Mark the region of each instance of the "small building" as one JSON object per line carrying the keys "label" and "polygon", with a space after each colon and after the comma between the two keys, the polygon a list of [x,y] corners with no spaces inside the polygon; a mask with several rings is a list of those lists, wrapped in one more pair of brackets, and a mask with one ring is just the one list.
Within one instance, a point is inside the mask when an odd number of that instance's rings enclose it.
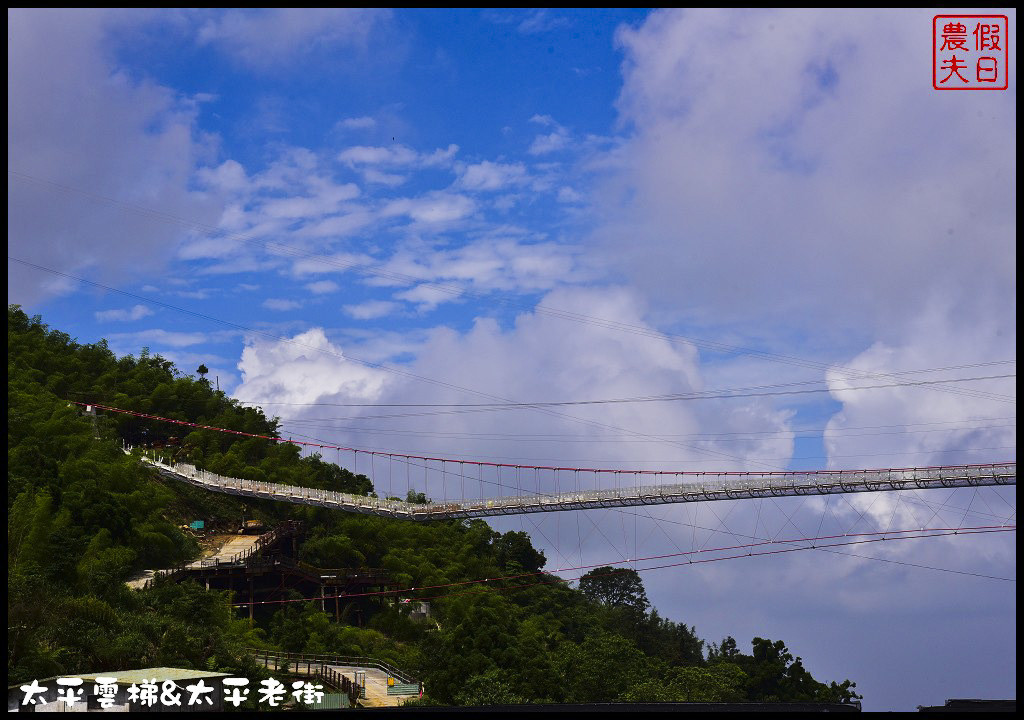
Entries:
{"label": "small building", "polygon": [[431,616],[430,603],[425,601],[420,601],[418,602],[413,602],[408,604],[411,608],[409,616],[411,620],[423,620],[428,618]]}
{"label": "small building", "polygon": [[[224,698],[224,680],[230,674],[188,669],[159,667],[145,669],[64,675],[8,687],[8,712],[218,712],[223,710]],[[156,687],[151,693],[152,702],[147,701],[143,686]],[[67,697],[70,690],[76,700],[69,705],[62,697]],[[168,701],[176,696],[179,700],[179,706]],[[31,702],[26,702],[27,696],[31,696]]]}

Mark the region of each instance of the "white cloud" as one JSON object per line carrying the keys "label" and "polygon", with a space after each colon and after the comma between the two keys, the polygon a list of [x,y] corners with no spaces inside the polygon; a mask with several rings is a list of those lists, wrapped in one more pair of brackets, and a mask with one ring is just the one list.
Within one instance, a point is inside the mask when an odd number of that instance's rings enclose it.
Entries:
{"label": "white cloud", "polygon": [[355,209],[347,213],[331,216],[320,219],[312,219],[298,234],[305,237],[342,237],[352,235],[373,223],[375,218],[372,212],[360,209]]}
{"label": "white cloud", "polygon": [[375,127],[377,123],[373,117],[365,116],[358,117],[346,118],[339,122],[339,126],[345,129],[367,129]]}
{"label": "white cloud", "polygon": [[178,257],[184,260],[213,259],[236,258],[242,245],[241,239],[221,236],[212,237],[208,236],[201,236],[192,239],[183,244],[178,251]]}
{"label": "white cloud", "polygon": [[197,39],[200,44],[209,44],[220,48],[238,61],[258,69],[268,69],[324,50],[365,50],[374,30],[392,16],[389,11],[373,9],[329,8],[279,8],[251,10],[229,10],[205,21],[198,31]]}
{"label": "white cloud", "polygon": [[220,341],[232,336],[235,333],[214,333],[192,332],[169,331],[161,329],[152,329],[130,333],[118,333],[107,335],[110,341],[129,348],[129,352],[137,352],[140,346],[166,346],[174,348],[188,347],[201,344]]}
{"label": "white cloud", "polygon": [[567,148],[571,142],[571,136],[568,130],[548,115],[541,115],[537,114],[530,118],[530,122],[552,128],[552,133],[537,135],[527,151],[532,155],[544,155]]}
{"label": "white cloud", "polygon": [[[1015,374],[1015,362],[956,370],[898,376],[897,380],[883,376],[909,369],[935,367],[935,359],[941,357],[945,366],[966,365],[1004,360],[1015,361],[1015,348],[1007,342],[996,319],[991,318],[965,330],[952,323],[953,308],[947,303],[935,303],[918,319],[899,345],[894,346],[879,342],[843,365],[856,373],[833,369],[826,375],[832,396],[842,404],[842,410],[829,420],[824,438],[831,468],[884,467],[916,467],[1015,460],[1016,439],[1015,407],[1016,385],[1015,377],[928,386],[891,387],[873,390],[854,390],[863,385],[889,384],[898,381],[933,380]],[[854,499],[852,505],[880,520],[889,518],[899,499],[890,496],[875,500]],[[881,432],[861,433],[849,429],[880,426]],[[902,505],[902,520],[909,520],[909,508]]]}
{"label": "white cloud", "polygon": [[[304,148],[287,148],[263,170],[250,176],[240,165],[229,160],[216,168],[198,174],[199,183],[211,194],[223,198],[225,206],[219,225],[222,236],[196,238],[183,248],[180,254],[183,258],[231,258],[217,267],[217,272],[245,272],[263,268],[256,259],[270,257],[271,266],[282,264],[278,258],[288,254],[275,244],[294,246],[305,240],[333,240],[353,234],[374,222],[374,214],[360,198],[360,189],[353,183],[336,183],[328,166],[315,154]],[[263,252],[250,241],[265,238],[275,243]]]}
{"label": "white cloud", "polygon": [[540,9],[532,12],[523,20],[517,26],[517,31],[523,34],[534,34],[551,31],[558,28],[571,26],[571,22],[567,18],[554,16],[550,10],[546,9]]}
{"label": "white cloud", "polygon": [[528,150],[529,154],[534,155],[541,155],[559,151],[567,148],[570,142],[570,137],[568,131],[562,128],[554,132],[544,135],[539,135],[535,137]]}
{"label": "white cloud", "polygon": [[336,185],[332,183],[322,181],[318,185],[316,195],[304,197],[291,197],[272,200],[267,200],[263,205],[263,213],[270,218],[306,218],[310,216],[326,215],[337,212],[343,208],[342,203],[355,198],[360,194],[357,186],[351,183]]}
{"label": "white cloud", "polygon": [[1005,93],[982,93],[971,103],[956,102],[949,93],[933,91],[919,61],[931,57],[930,36],[931,14],[924,11],[771,11],[656,11],[641,27],[622,26],[617,38],[625,54],[624,85],[617,105],[631,138],[602,159],[614,165],[599,201],[605,222],[598,235],[603,248],[656,303],[685,310],[693,319],[757,327],[766,323],[851,340],[851,332],[900,332],[933,296],[946,296],[978,318],[1008,312],[1015,285],[1015,99]]}
{"label": "white cloud", "polygon": [[399,215],[406,215],[418,223],[432,224],[451,223],[462,219],[474,212],[475,204],[471,199],[463,195],[441,191],[433,191],[416,198],[403,198],[392,201],[385,205],[381,212],[382,217],[391,217]]}
{"label": "white cloud", "polygon": [[115,309],[104,311],[98,311],[94,313],[96,320],[101,322],[112,321],[135,321],[151,315],[154,312],[144,305],[138,304],[129,309]]}
{"label": "white cloud", "polygon": [[[604,252],[630,275],[655,308],[678,321],[681,312],[695,320],[775,342],[810,334],[845,366],[877,373],[1015,359],[1015,209],[1012,185],[1003,181],[1014,173],[1015,118],[1011,99],[992,92],[969,107],[955,102],[918,79],[916,57],[930,57],[929,37],[907,29],[930,26],[931,15],[917,12],[696,11],[655,13],[640,28],[621,28],[618,38],[626,53],[620,110],[632,136],[598,160],[610,167],[598,198],[606,223],[597,234]],[[826,378],[842,410],[829,421],[824,440],[830,468],[909,466],[1004,459],[1014,449],[1013,428],[981,428],[986,423],[939,424],[1006,415],[1009,405],[947,386],[858,390],[849,387],[885,381],[849,379],[835,369]],[[852,524],[861,512],[875,522],[920,526],[902,497],[865,495],[842,502],[836,513]],[[961,386],[1014,395],[1014,381],[1003,380]],[[950,174],[936,148],[961,159]],[[887,427],[875,435],[848,431],[860,427]],[[723,57],[743,57],[743,63],[718,63]],[[1000,374],[982,368],[962,374]],[[884,61],[885,83],[876,79]]]}
{"label": "white cloud", "polygon": [[395,298],[415,304],[421,312],[426,312],[434,309],[443,302],[448,302],[458,299],[461,295],[460,289],[452,286],[438,287],[433,285],[421,284],[410,289],[396,293]]}
{"label": "white cloud", "polygon": [[[438,282],[458,288],[468,287],[478,291],[503,290],[521,292],[547,291],[558,285],[580,282],[591,278],[572,246],[551,242],[523,242],[496,232],[493,236],[456,248],[433,248],[429,250],[418,246],[398,251],[383,266],[382,271],[423,281]],[[417,302],[429,301],[429,307],[457,297],[459,293],[444,293],[421,286],[414,291],[406,291],[400,298]]]}
{"label": "white cloud", "polygon": [[562,203],[570,204],[579,202],[583,199],[581,194],[577,192],[572,188],[568,186],[563,186],[558,190],[557,200]]}
{"label": "white cloud", "polygon": [[243,166],[234,160],[228,159],[218,166],[200,168],[197,172],[197,177],[202,184],[218,188],[229,193],[239,193],[249,188],[249,179]]}
{"label": "white cloud", "polygon": [[386,165],[411,166],[417,163],[420,158],[419,153],[405,146],[397,145],[390,147],[362,146],[353,146],[341,152],[338,156],[339,161],[351,167],[356,167],[364,165]]}
{"label": "white cloud", "polygon": [[[379,397],[389,374],[345,359],[342,349],[330,343],[322,329],[316,328],[292,337],[288,342],[249,339],[237,366],[242,376],[242,381],[235,391],[236,398],[265,402],[310,403],[325,398],[342,396],[354,401],[375,402]],[[275,406],[269,403],[272,413]]]}
{"label": "white cloud", "polygon": [[526,168],[522,163],[500,163],[488,161],[485,161],[463,167],[457,185],[468,191],[493,191],[524,184],[529,180]]}
{"label": "white cloud", "polygon": [[457,145],[452,144],[445,148],[439,148],[430,153],[421,153],[403,145],[397,144],[389,147],[375,146],[353,146],[346,149],[337,156],[338,161],[352,168],[361,168],[365,166],[381,166],[413,168],[446,167],[450,165],[459,149]]}
{"label": "white cloud", "polygon": [[358,304],[344,305],[343,310],[357,320],[369,320],[376,319],[390,315],[397,311],[401,306],[397,303],[386,301],[376,300],[372,300]]}
{"label": "white cloud", "polygon": [[392,173],[388,173],[382,172],[373,168],[364,168],[362,171],[363,179],[368,183],[383,185],[390,187],[396,187],[406,182],[408,178],[405,176]]}
{"label": "white cloud", "polygon": [[[594,325],[568,322],[546,314],[524,313],[506,330],[490,319],[479,319],[465,334],[437,327],[414,345],[398,349],[414,358],[400,366],[401,374],[368,368],[348,359],[349,349],[327,343],[319,328],[295,338],[300,347],[274,342],[249,344],[239,365],[244,381],[236,394],[274,402],[331,403],[475,403],[501,398],[519,401],[642,396],[703,390],[695,348],[656,335],[634,336]],[[787,430],[788,413],[773,410],[764,402],[749,400],[723,407],[697,403],[627,404],[556,409],[551,412],[520,410],[412,415],[395,425],[376,418],[385,408],[345,408],[344,414],[363,418],[364,422],[343,422],[345,429],[331,429],[315,419],[337,416],[339,408],[289,407],[284,432],[307,433],[337,444],[462,457],[593,462],[611,468],[640,466],[650,470],[761,468],[757,458],[787,456],[792,450],[792,436]],[[570,312],[597,313],[616,322],[642,323],[640,309],[629,292],[616,288],[557,291],[543,302]],[[744,443],[669,437],[692,433],[762,431],[775,428],[777,435],[756,436]],[[441,476],[428,478],[428,493],[441,498]],[[530,488],[539,479],[544,490],[554,489],[554,479],[529,475]],[[484,397],[463,391],[459,387],[488,392]],[[435,383],[416,381],[410,374],[439,381]],[[413,435],[395,434],[395,428],[409,428]],[[502,438],[518,436],[523,440],[512,444]],[[302,346],[313,346],[329,351],[321,354]],[[350,354],[367,356],[359,345]],[[372,430],[382,424],[386,429],[382,435]],[[386,481],[379,475],[374,478],[380,488]],[[484,486],[491,495],[502,491]],[[552,444],[552,439],[567,438],[560,444]]]}
{"label": "white cloud", "polygon": [[288,311],[300,308],[302,303],[294,300],[271,298],[267,298],[262,304],[263,307],[270,310],[279,311]]}
{"label": "white cloud", "polygon": [[335,293],[341,288],[336,282],[328,280],[323,280],[307,284],[306,287],[310,292],[316,295]]}
{"label": "white cloud", "polygon": [[342,273],[357,269],[362,266],[372,264],[374,259],[368,255],[348,253],[333,253],[335,254],[296,260],[291,267],[291,273],[297,277],[329,273]]}
{"label": "white cloud", "polygon": [[[190,190],[193,171],[207,149],[194,136],[197,103],[153,82],[133,79],[111,64],[111,38],[149,17],[97,10],[13,9],[9,11],[9,158],[8,220],[9,254],[52,268],[73,273],[88,268],[93,279],[114,281],[156,271],[171,257],[184,232],[181,227],[89,196],[112,198],[119,203],[158,208],[163,213],[200,223],[212,222],[219,210],[215,201]],[[9,274],[9,300],[25,304],[60,289],[42,278],[38,271],[21,270]],[[56,192],[53,183],[74,190]]]}

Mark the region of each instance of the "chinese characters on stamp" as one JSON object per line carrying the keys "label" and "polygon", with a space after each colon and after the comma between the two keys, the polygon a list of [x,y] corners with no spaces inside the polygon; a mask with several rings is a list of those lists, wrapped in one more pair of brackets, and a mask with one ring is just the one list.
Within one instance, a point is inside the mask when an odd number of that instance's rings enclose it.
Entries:
{"label": "chinese characters on stamp", "polygon": [[1007,15],[936,15],[933,19],[933,88],[940,90],[1005,90],[1008,86],[1008,55],[1009,31]]}

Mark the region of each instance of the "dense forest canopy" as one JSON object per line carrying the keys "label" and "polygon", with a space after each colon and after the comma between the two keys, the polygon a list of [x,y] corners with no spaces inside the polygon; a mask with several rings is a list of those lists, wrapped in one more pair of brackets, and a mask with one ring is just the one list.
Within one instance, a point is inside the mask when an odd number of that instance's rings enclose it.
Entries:
{"label": "dense forest canopy", "polygon": [[[212,388],[201,365],[196,379],[144,349],[138,356],[115,357],[104,341],[82,345],[15,306],[9,307],[8,490],[9,683],[63,674],[169,666],[218,670],[262,678],[267,673],[247,656],[245,648],[372,656],[391,662],[425,681],[425,703],[460,704],[622,701],[852,701],[854,683],[818,683],[782,642],[754,637],[749,655],[731,637],[710,646],[689,626],[663,618],[649,604],[640,575],[629,569],[597,568],[580,580],[578,589],[542,571],[546,559],[523,532],[498,533],[482,520],[418,523],[234,498],[163,480],[121,449],[123,443],[163,447],[177,457],[223,475],[365,494],[374,492],[370,480],[314,456],[302,458],[294,445],[203,430],[183,432],[182,427],[118,414],[87,415],[68,400],[94,403],[278,438],[278,422]],[[346,610],[339,623],[316,602],[292,603],[255,623],[233,610],[228,594],[170,580],[138,592],[124,583],[135,570],[169,567],[199,557],[199,545],[184,526],[196,517],[235,522],[247,512],[269,524],[288,519],[302,520],[311,531],[301,548],[301,560],[321,568],[384,568],[401,588],[424,587],[534,573],[535,583],[502,580],[434,596],[430,618],[411,619],[408,605],[381,600],[356,619]],[[421,493],[411,492],[410,501],[426,501]]]}

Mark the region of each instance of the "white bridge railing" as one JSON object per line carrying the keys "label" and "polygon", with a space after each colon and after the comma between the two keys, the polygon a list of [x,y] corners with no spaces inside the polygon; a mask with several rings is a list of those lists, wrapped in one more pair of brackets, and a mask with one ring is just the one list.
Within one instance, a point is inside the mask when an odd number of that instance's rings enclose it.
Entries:
{"label": "white bridge railing", "polygon": [[582,509],[774,497],[1004,485],[1016,485],[1016,463],[900,469],[779,473],[756,473],[714,472],[685,474],[692,482],[672,484],[629,486],[606,489],[545,494],[526,494],[485,499],[463,499],[441,503],[418,504],[325,490],[220,476],[184,463],[170,465],[154,458],[142,458],[166,477],[187,482],[212,491],[331,508],[343,511],[418,520],[467,518]]}

